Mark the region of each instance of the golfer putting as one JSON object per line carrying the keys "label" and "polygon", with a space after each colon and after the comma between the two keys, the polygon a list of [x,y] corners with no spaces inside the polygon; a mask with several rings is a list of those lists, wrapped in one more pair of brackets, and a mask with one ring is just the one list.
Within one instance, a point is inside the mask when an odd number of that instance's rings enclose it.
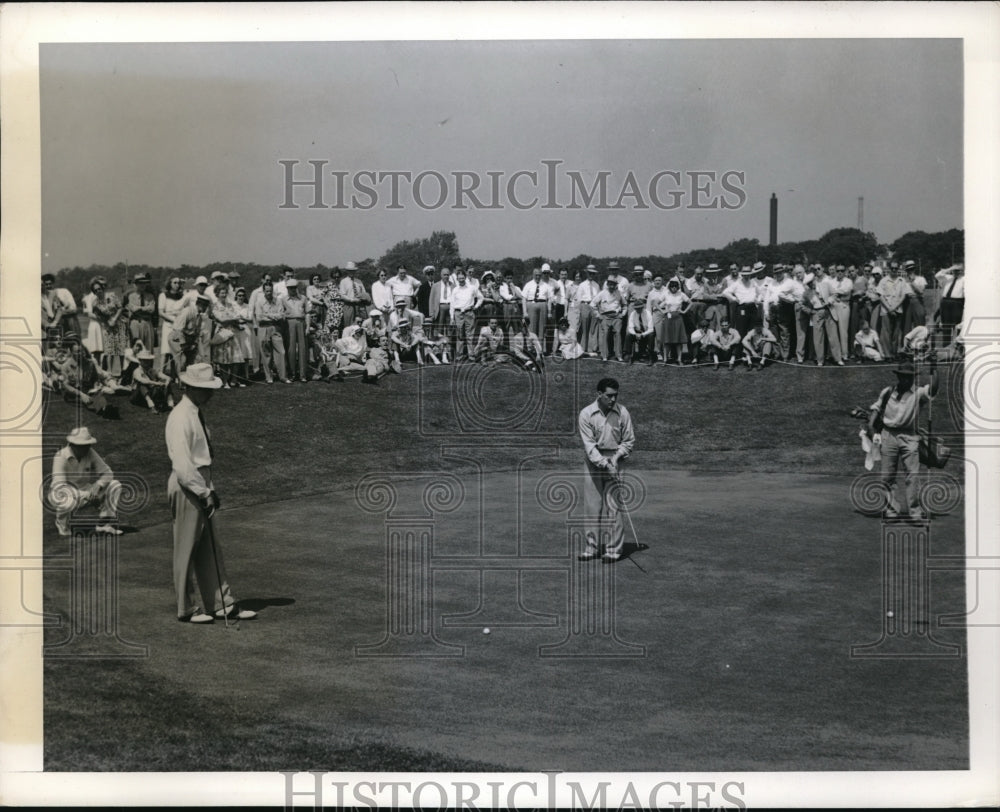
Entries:
{"label": "golfer putting", "polygon": [[200,624],[213,623],[214,617],[241,620],[256,618],[256,612],[239,609],[230,591],[221,550],[217,544],[213,516],[220,503],[212,482],[211,465],[214,456],[209,432],[201,408],[210,400],[214,390],[222,386],[222,380],[215,376],[209,363],[189,365],[179,376],[185,387],[184,395],[169,415],[165,429],[166,446],[173,467],[168,483],[168,497],[173,518],[173,576],[177,602],[178,621]]}
{"label": "golfer putting", "polygon": [[619,382],[612,378],[602,378],[597,385],[597,399],[580,411],[578,426],[585,453],[584,501],[586,545],[578,560],[585,561],[601,557],[605,563],[615,563],[621,558],[624,546],[625,533],[620,492],[620,462],[631,454],[635,441],[631,418],[626,408],[618,404]]}

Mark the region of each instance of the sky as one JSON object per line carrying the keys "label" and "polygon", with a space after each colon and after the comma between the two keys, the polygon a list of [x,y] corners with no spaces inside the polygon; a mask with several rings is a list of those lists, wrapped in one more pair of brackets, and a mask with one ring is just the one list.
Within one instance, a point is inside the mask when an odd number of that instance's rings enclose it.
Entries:
{"label": "sky", "polygon": [[[911,230],[939,231],[962,226],[962,45],[960,40],[787,40],[444,41],[440,42],[42,44],[40,58],[43,271],[99,264],[200,265],[218,261],[332,265],[381,255],[399,240],[423,238],[435,230],[455,231],[463,256],[481,259],[670,254],[751,237],[767,243],[770,194],[779,198],[778,241],[812,239],[832,228],[858,225],[858,197],[864,197],[864,228],[886,243]],[[366,172],[440,173],[446,182],[444,206],[433,206],[441,188],[432,174],[424,177],[419,206],[405,180],[394,209],[388,180],[375,185],[378,197],[350,195],[351,181]],[[568,207],[572,190],[571,171],[589,188],[603,171],[611,206],[634,176],[637,196],[622,198],[623,208]],[[455,210],[456,171],[479,179],[479,200],[491,204],[489,172],[501,173],[497,208]],[[311,188],[293,189],[294,208],[285,208],[285,167],[278,161],[292,161],[295,180],[313,176],[309,161],[323,161],[323,208],[314,208]],[[540,173],[537,188],[523,175],[514,185],[514,199],[524,205],[537,193],[540,205],[521,210],[506,195],[508,182],[517,171]],[[543,161],[559,161],[552,209],[541,208],[550,193]],[[335,208],[335,171],[346,174],[345,208]],[[656,188],[666,209],[653,205],[648,184],[664,171]]]}

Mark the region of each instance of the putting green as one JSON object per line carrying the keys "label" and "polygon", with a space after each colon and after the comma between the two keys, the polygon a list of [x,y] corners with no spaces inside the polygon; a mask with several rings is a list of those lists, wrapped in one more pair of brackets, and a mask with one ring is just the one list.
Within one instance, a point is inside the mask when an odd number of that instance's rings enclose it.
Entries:
{"label": "putting green", "polygon": [[[756,473],[697,475],[686,472],[631,470],[646,494],[631,516],[642,548],[614,566],[577,562],[567,539],[580,519],[552,483],[579,477],[579,456],[534,460],[516,472],[461,477],[387,474],[396,496],[390,515],[362,508],[353,489],[219,512],[219,538],[235,594],[261,614],[240,628],[182,626],[174,620],[169,524],[153,525],[120,540],[120,637],[149,647],[139,667],[144,678],[206,698],[237,696],[260,717],[259,750],[283,721],[312,725],[347,743],[358,736],[516,769],[596,771],[730,770],[962,769],[967,766],[966,659],[898,660],[851,658],[851,646],[876,641],[882,632],[881,524],[852,510],[849,478]],[[964,608],[962,573],[940,573],[931,577],[931,617]],[[958,510],[933,522],[932,554],[963,553],[963,520]],[[396,651],[418,656],[375,656],[393,621],[391,595],[407,597],[414,613],[402,616]],[[414,539],[404,566],[387,560],[387,532]],[[66,579],[50,573],[46,589],[55,604],[65,600]],[[594,625],[595,633],[578,635],[564,648],[572,617]],[[963,631],[934,629],[936,639],[962,645]],[[628,656],[569,657],[589,645],[589,652]],[[422,609],[431,627],[420,629]],[[611,583],[613,611],[605,602]]]}

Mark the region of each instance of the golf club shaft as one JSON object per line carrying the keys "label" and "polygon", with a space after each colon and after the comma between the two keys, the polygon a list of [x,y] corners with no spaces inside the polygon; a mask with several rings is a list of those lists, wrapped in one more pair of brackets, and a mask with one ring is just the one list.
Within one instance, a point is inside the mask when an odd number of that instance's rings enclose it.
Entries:
{"label": "golf club shaft", "polygon": [[[218,559],[211,514],[206,510],[203,513],[205,523],[208,533],[216,571],[218,588],[223,611],[224,622],[227,629],[229,625],[228,620],[228,609],[225,604],[225,599],[221,574],[221,570]],[[215,611],[213,606],[213,613]]]}

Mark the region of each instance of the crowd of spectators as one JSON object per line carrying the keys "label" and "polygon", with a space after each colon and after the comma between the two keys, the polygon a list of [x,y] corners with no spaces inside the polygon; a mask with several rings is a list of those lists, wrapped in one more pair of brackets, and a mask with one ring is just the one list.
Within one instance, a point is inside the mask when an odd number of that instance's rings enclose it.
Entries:
{"label": "crowd of spectators", "polygon": [[914,352],[960,352],[965,275],[961,264],[939,270],[934,277],[940,296],[932,313],[924,303],[928,282],[912,261],[850,265],[716,265],[656,273],[637,264],[629,273],[615,262],[571,270],[542,264],[523,280],[504,270],[424,267],[417,277],[405,268],[380,272],[368,288],[351,262],[325,279],[318,274],[299,280],[289,268],[275,278],[265,272],[249,291],[236,273],[197,277],[188,289],[179,276],[169,276],[162,291],[153,291],[147,274],[136,274],[123,297],[110,290],[104,277],[94,277],[82,299],[83,326],[73,296],[48,273],[41,278],[45,386],[100,412],[108,405],[105,396],[127,391],[135,404],[157,412],[170,409],[177,397],[178,375],[191,363],[211,362],[228,389],[263,384],[341,380],[354,371],[369,384],[406,364],[513,363],[541,373],[548,357],[666,365],[763,368],[771,362],[833,364],[891,361]]}

